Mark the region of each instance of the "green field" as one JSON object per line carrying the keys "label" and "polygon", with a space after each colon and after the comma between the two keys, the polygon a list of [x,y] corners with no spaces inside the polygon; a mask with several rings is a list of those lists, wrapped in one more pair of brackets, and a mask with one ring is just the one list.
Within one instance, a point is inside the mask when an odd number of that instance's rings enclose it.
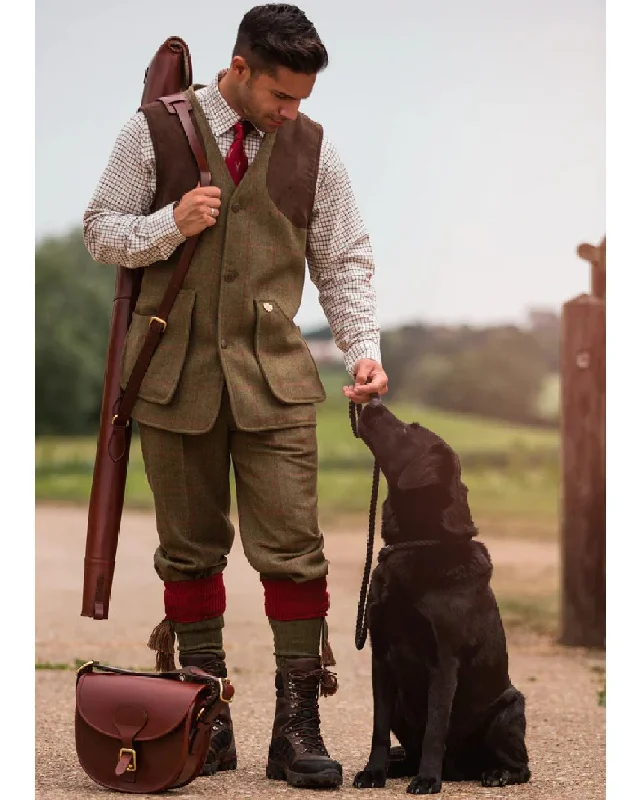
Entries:
{"label": "green field", "polygon": [[[549,538],[557,536],[558,482],[558,435],[556,431],[509,424],[395,402],[391,398],[386,405],[405,421],[418,421],[441,435],[459,454],[474,518],[481,526],[491,525],[491,533]],[[323,374],[329,400],[318,409],[319,473],[319,492],[321,520],[324,525],[359,521],[365,525],[370,498],[372,457],[363,443],[352,436],[346,402],[338,390],[343,381],[342,373]],[[36,498],[38,502],[63,502],[86,503],[89,497],[95,452],[95,438],[45,437],[35,440]],[[127,485],[126,505],[130,508],[151,508],[152,503],[143,468],[138,439],[133,438]],[[383,487],[381,497],[387,492]]]}

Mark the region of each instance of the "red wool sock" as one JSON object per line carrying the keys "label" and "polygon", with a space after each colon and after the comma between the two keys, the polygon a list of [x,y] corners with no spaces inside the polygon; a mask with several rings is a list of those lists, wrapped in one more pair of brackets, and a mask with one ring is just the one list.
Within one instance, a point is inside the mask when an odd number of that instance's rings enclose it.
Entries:
{"label": "red wool sock", "polygon": [[164,596],[165,610],[166,617],[173,622],[186,623],[192,623],[223,615],[226,609],[226,595],[222,572],[205,578],[192,580],[165,582]]}
{"label": "red wool sock", "polygon": [[326,616],[329,608],[329,595],[327,589],[327,581],[325,577],[299,583],[289,579],[279,580],[262,580],[265,598],[265,613],[268,618],[281,621],[314,619]]}

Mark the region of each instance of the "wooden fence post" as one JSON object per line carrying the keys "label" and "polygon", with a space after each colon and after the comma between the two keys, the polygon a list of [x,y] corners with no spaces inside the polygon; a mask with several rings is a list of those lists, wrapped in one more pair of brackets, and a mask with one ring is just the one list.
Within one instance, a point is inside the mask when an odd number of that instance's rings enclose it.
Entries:
{"label": "wooden fence post", "polygon": [[561,334],[561,459],[562,463],[561,534],[561,606],[560,641],[566,645],[605,648],[605,622],[606,594],[605,562],[606,550],[605,394],[606,268],[606,241],[604,237],[599,247],[581,243],[577,250],[579,256],[591,263],[591,289],[589,294],[582,294],[563,304]]}

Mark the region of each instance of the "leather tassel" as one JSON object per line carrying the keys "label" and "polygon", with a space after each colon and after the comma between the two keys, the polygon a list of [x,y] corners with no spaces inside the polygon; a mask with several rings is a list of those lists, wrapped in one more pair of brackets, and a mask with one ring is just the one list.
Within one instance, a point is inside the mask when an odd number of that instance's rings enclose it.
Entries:
{"label": "leather tassel", "polygon": [[150,636],[147,646],[156,652],[156,671],[161,672],[172,671],[176,670],[174,655],[175,633],[169,619],[166,618],[155,627]]}
{"label": "leather tassel", "polygon": [[335,666],[336,662],[330,645],[328,641],[323,645],[322,652],[322,662],[323,666]]}
{"label": "leather tassel", "polygon": [[339,687],[337,677],[335,673],[330,671],[322,667],[320,681],[320,695],[323,697],[331,696],[335,694]]}

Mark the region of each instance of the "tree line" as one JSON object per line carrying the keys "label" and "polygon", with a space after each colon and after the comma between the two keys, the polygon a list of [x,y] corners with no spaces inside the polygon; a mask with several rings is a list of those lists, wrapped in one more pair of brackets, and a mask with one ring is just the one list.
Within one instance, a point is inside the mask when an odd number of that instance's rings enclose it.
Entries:
{"label": "tree line", "polygon": [[[395,396],[449,410],[520,422],[554,424],[558,412],[553,382],[559,370],[559,318],[553,311],[531,312],[528,325],[460,326],[408,325],[382,333],[382,358]],[[63,236],[46,238],[37,245],[35,257],[35,339],[36,435],[95,433],[98,424],[109,326],[115,281],[115,267],[96,264],[85,248],[80,229]]]}

